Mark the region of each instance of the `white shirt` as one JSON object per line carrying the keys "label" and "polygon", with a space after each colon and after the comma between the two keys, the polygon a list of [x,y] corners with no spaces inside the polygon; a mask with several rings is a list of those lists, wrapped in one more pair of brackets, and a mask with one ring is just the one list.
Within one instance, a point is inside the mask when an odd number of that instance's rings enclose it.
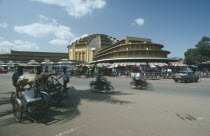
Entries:
{"label": "white shirt", "polygon": [[135,79],[138,80],[140,79],[141,75],[140,73],[136,73],[134,76]]}
{"label": "white shirt", "polygon": [[64,80],[68,80],[69,77],[70,79],[70,75],[67,71],[66,73],[62,73],[61,76],[63,79]]}
{"label": "white shirt", "polygon": [[135,74],[136,73],[131,73],[131,77],[134,78]]}

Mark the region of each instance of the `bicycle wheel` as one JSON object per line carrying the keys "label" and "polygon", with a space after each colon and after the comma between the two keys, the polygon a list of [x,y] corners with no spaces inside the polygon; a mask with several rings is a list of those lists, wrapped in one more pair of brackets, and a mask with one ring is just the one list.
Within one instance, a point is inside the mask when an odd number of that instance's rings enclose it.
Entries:
{"label": "bicycle wheel", "polygon": [[17,122],[21,122],[22,118],[23,111],[22,107],[20,107],[18,103],[16,102],[18,101],[13,101],[13,111],[14,117]]}
{"label": "bicycle wheel", "polygon": [[10,100],[11,102],[12,105],[14,100],[17,96],[17,94],[15,92],[12,92]]}

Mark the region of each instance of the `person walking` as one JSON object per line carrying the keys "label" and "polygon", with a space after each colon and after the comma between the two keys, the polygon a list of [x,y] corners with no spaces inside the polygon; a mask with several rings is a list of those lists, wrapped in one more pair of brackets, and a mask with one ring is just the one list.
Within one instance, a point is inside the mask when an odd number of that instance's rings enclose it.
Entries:
{"label": "person walking", "polygon": [[67,87],[67,83],[69,83],[70,79],[70,74],[66,71],[66,67],[64,67],[63,70],[63,72],[58,79],[61,78],[63,78],[63,91],[65,96],[68,96]]}

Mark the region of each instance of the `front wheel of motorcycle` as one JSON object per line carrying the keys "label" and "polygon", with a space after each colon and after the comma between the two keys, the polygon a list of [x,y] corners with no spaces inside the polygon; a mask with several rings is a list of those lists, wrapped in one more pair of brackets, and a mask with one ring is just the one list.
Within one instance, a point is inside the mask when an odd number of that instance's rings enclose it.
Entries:
{"label": "front wheel of motorcycle", "polygon": [[136,88],[137,86],[135,82],[131,82],[130,84],[131,88]]}
{"label": "front wheel of motorcycle", "polygon": [[98,91],[97,88],[97,86],[96,85],[92,85],[90,86],[91,92],[95,92],[94,93]]}
{"label": "front wheel of motorcycle", "polygon": [[108,93],[113,93],[114,91],[114,87],[112,85],[108,85],[106,91]]}
{"label": "front wheel of motorcycle", "polygon": [[153,91],[153,87],[151,83],[146,83],[146,84],[145,88],[150,91]]}

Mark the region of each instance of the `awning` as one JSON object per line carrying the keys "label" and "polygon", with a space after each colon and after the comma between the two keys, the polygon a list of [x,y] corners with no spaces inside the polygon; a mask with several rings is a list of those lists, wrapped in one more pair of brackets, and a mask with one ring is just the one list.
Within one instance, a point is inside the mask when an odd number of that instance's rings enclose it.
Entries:
{"label": "awning", "polygon": [[187,66],[187,64],[179,63],[170,63],[174,66]]}
{"label": "awning", "polygon": [[164,63],[149,63],[150,67],[162,66],[166,66],[168,64]]}
{"label": "awning", "polygon": [[202,62],[202,64],[210,64],[210,61],[205,61],[207,62]]}

